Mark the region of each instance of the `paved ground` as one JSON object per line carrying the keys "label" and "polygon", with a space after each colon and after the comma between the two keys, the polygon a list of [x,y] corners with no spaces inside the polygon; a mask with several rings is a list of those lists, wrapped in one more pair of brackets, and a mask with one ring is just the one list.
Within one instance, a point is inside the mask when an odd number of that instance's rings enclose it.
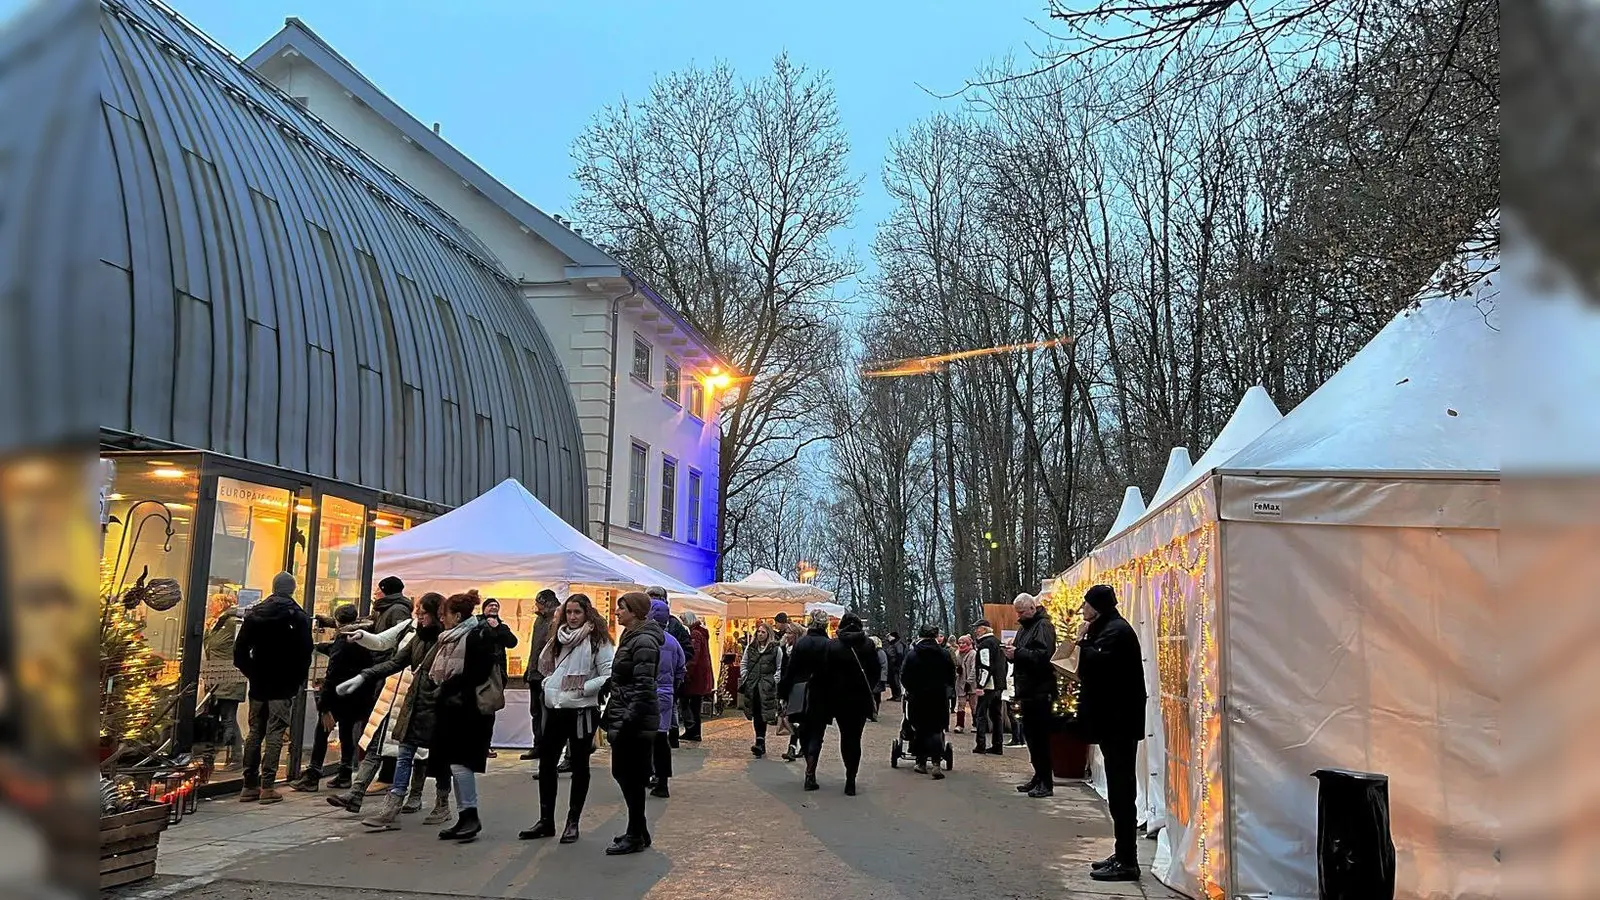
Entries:
{"label": "paved ground", "polygon": [[1000,758],[970,754],[970,736],[958,736],[956,770],[943,783],[887,766],[897,710],[886,703],[885,723],[868,726],[859,797],[845,798],[836,746],[825,749],[820,792],[802,793],[800,764],[750,758],[748,725],[740,718],[708,723],[704,745],[678,753],[671,800],[650,800],[654,849],[632,857],[606,858],[602,851],[625,820],[606,754],[600,753],[580,843],[518,842],[514,833],[534,820],[538,796],[528,766],[506,753],[480,782],[486,833],[470,845],[444,844],[414,816],[404,817],[405,830],[375,836],[315,795],[296,795],[276,806],[240,805],[227,798],[204,803],[198,813],[167,832],[162,841],[158,878],[122,892],[120,900],[267,900],[365,900],[367,895],[411,899],[443,895],[534,900],[616,900],[720,897],[782,900],[823,896],[901,900],[929,898],[1175,898],[1148,875],[1140,885],[1100,884],[1087,879],[1087,864],[1110,853],[1110,828],[1100,803],[1081,785],[1059,786],[1054,800],[1031,801],[1011,790],[1024,776],[1026,761],[1018,750]]}

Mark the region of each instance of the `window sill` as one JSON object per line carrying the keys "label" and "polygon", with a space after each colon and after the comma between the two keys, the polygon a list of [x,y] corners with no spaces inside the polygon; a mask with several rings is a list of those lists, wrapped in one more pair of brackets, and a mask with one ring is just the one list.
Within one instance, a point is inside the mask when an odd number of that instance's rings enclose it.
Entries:
{"label": "window sill", "polygon": [[672,407],[679,410],[684,409],[681,401],[673,399],[670,395],[663,394],[662,397],[663,402]]}
{"label": "window sill", "polygon": [[647,390],[654,392],[655,388],[648,380],[641,378],[635,373],[630,373],[630,379],[637,385]]}

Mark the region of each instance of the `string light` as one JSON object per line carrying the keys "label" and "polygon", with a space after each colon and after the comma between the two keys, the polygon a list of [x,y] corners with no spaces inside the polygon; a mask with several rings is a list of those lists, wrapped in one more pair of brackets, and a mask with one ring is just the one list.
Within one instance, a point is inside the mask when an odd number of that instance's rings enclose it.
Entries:
{"label": "string light", "polygon": [[[1225,824],[1225,788],[1221,784],[1221,732],[1219,679],[1214,621],[1220,612],[1212,586],[1217,575],[1208,571],[1219,533],[1214,520],[1156,549],[1109,569],[1099,569],[1092,561],[1054,580],[1041,600],[1054,619],[1068,624],[1067,635],[1074,635],[1081,619],[1077,609],[1085,591],[1096,582],[1114,586],[1126,611],[1149,609],[1155,612],[1156,691],[1165,746],[1164,775],[1166,811],[1176,829],[1193,835],[1197,851],[1199,889],[1206,900],[1223,900],[1226,867]],[[1057,714],[1067,711],[1067,691],[1063,691]],[[1191,508],[1192,520],[1206,518],[1204,509]],[[1071,708],[1076,708],[1076,691],[1073,684]]]}

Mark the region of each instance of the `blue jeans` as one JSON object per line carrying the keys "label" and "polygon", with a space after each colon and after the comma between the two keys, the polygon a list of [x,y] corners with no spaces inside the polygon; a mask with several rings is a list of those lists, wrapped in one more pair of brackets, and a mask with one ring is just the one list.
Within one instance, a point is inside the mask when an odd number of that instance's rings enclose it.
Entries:
{"label": "blue jeans", "polygon": [[454,786],[459,810],[476,809],[478,805],[478,798],[476,785],[475,774],[469,767],[451,764],[450,770]]}
{"label": "blue jeans", "polygon": [[412,775],[417,746],[413,744],[400,743],[398,747],[394,776],[389,793],[403,799],[409,787]]}

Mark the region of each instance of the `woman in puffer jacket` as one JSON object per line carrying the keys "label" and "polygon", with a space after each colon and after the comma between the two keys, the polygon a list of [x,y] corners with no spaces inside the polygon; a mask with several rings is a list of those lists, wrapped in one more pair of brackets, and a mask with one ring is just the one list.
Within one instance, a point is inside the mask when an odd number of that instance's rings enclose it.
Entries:
{"label": "woman in puffer jacket", "polygon": [[769,625],[764,621],[758,623],[754,633],[744,651],[739,671],[739,687],[744,704],[745,715],[754,722],[755,741],[751,748],[752,755],[759,759],[765,756],[766,733],[769,726],[776,724],[779,711],[777,686],[782,676],[782,651],[780,642]]}
{"label": "woman in puffer jacket", "polygon": [[540,819],[534,826],[519,833],[520,840],[552,838],[556,834],[554,816],[559,784],[558,762],[565,748],[569,754],[572,775],[568,817],[560,841],[565,845],[579,840],[579,824],[590,784],[590,760],[599,723],[600,694],[611,674],[615,650],[604,618],[584,593],[571,594],[561,606],[560,618],[535,663],[540,676],[544,703],[542,733],[537,737],[540,754],[539,777]]}
{"label": "woman in puffer jacket", "polygon": [[662,713],[657,692],[657,675],[665,631],[661,625],[649,619],[650,598],[644,593],[630,592],[619,597],[615,621],[624,628],[613,662],[610,681],[611,695],[602,718],[612,753],[612,773],[622,792],[628,811],[628,829],[605,851],[608,856],[639,853],[652,843],[645,816],[645,800],[652,763],[653,745],[660,726]]}
{"label": "woman in puffer jacket", "polygon": [[665,633],[671,617],[668,602],[653,598],[648,619],[663,627],[664,639],[661,646],[656,684],[658,700],[661,712],[659,729],[656,735],[653,751],[654,786],[650,795],[660,798],[670,797],[669,785],[672,769],[670,733],[672,726],[675,696],[686,678],[687,666],[687,653],[678,640],[671,633]]}

